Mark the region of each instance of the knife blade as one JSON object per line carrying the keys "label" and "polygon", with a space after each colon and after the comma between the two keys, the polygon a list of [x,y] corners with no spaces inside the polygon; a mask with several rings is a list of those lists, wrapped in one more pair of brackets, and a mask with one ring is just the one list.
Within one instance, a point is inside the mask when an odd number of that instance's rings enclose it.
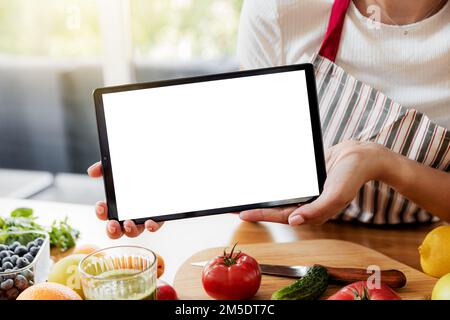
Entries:
{"label": "knife blade", "polygon": [[[373,274],[364,268],[329,267],[323,266],[327,269],[330,281],[340,283],[350,283],[360,281],[365,281]],[[306,275],[311,266],[289,266],[265,264],[259,264],[261,269],[261,273],[267,275],[278,276],[292,278],[300,278]],[[379,270],[380,281],[394,288],[400,288],[406,285],[406,277],[404,273],[398,270],[393,269],[391,270]],[[209,262],[206,261],[202,261],[200,262],[195,262],[191,263],[192,266],[203,267]]]}
{"label": "knife blade", "polygon": [[[262,274],[269,275],[285,277],[294,278],[300,278],[305,276],[310,267],[308,266],[287,266],[277,265],[263,264],[259,264]],[[203,267],[209,262],[206,261],[202,261],[200,262],[195,262],[191,263],[192,266]]]}

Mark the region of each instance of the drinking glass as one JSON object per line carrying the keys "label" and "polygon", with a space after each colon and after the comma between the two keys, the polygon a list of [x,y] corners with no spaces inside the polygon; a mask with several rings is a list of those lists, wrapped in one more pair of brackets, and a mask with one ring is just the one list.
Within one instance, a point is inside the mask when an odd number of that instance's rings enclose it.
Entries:
{"label": "drinking glass", "polygon": [[79,262],[79,269],[82,288],[86,299],[91,300],[156,300],[157,260],[156,255],[151,250],[137,246],[116,246],[99,250],[87,256]]}

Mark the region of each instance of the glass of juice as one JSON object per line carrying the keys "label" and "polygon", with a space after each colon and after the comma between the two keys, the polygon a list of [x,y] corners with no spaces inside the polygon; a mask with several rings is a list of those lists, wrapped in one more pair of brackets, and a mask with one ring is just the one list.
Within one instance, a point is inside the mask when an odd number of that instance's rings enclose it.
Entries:
{"label": "glass of juice", "polygon": [[79,268],[81,283],[85,297],[89,300],[156,300],[157,263],[157,259],[155,254],[150,250],[142,247],[134,246],[116,246],[99,250],[87,256],[80,261]]}

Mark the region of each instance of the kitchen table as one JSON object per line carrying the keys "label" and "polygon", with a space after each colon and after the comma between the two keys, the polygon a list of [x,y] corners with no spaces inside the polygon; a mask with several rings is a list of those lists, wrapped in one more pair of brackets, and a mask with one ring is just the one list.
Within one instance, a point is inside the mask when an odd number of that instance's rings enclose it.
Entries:
{"label": "kitchen table", "polygon": [[172,283],[177,270],[185,260],[198,251],[211,247],[229,247],[236,242],[243,244],[270,242],[289,242],[308,239],[338,239],[354,242],[376,250],[401,262],[420,270],[419,255],[417,249],[428,231],[437,225],[418,226],[395,228],[380,228],[329,222],[318,226],[308,225],[293,227],[286,225],[271,223],[251,223],[241,221],[236,214],[226,214],[167,222],[157,233],[146,232],[136,238],[123,238],[116,240],[112,240],[107,237],[105,231],[106,223],[96,219],[93,206],[18,199],[0,199],[0,215],[4,216],[17,207],[28,207],[33,208],[41,223],[49,225],[54,219],[62,219],[67,216],[71,225],[81,231],[81,237],[78,244],[94,244],[101,247],[128,244],[146,246],[162,255],[166,264],[166,270],[162,279]]}

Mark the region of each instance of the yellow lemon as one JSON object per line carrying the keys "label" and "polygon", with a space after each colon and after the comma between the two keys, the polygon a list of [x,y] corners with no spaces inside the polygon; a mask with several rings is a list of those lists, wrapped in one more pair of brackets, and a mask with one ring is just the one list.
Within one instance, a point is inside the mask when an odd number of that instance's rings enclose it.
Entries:
{"label": "yellow lemon", "polygon": [[450,300],[450,273],[441,278],[435,285],[432,292],[432,300]]}
{"label": "yellow lemon", "polygon": [[420,257],[420,261],[422,268],[425,273],[434,277],[441,277],[450,272],[450,226],[441,226],[428,233],[419,249]]}

